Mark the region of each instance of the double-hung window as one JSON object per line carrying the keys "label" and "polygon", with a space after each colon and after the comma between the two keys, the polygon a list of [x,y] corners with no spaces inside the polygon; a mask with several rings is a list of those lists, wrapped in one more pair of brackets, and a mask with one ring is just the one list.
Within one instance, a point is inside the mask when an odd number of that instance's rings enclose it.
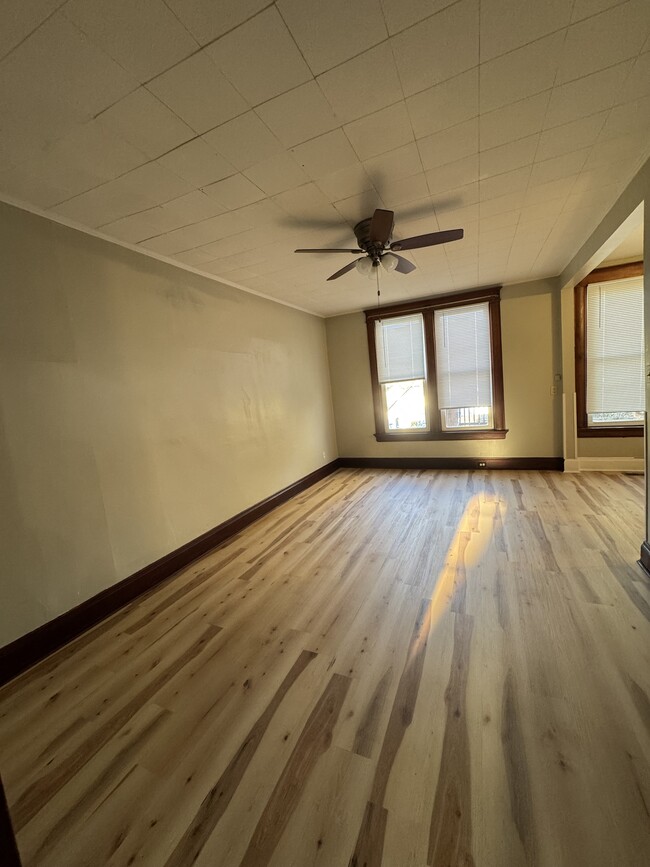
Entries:
{"label": "double-hung window", "polygon": [[505,436],[499,307],[499,288],[446,296],[366,311],[377,439],[385,441],[398,440],[500,438]]}
{"label": "double-hung window", "polygon": [[576,289],[576,382],[578,429],[578,436],[619,436],[642,435],[645,405],[643,306],[643,276],[638,265],[616,266],[592,272]]}

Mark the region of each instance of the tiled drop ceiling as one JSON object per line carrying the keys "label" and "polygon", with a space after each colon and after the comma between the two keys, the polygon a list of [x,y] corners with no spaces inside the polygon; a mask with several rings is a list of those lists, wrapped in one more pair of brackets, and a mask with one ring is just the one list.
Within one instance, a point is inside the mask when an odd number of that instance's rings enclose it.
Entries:
{"label": "tiled drop ceiling", "polygon": [[650,3],[646,0],[329,0],[218,0],[4,0],[0,47],[0,194],[242,286],[326,316],[373,304],[375,285],[355,271],[330,284],[325,278],[350,260],[345,254],[296,256],[294,247],[353,246],[352,226],[380,206],[396,211],[396,237],[456,227],[465,228],[465,240],[408,254],[418,269],[407,276],[381,273],[383,299],[391,301],[497,282],[510,283],[558,275],[650,153]]}

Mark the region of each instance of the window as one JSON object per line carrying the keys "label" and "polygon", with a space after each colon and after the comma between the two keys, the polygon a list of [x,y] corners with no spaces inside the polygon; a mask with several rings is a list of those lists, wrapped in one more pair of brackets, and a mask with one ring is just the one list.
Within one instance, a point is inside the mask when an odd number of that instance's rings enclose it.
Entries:
{"label": "window", "polygon": [[446,439],[505,438],[499,307],[499,288],[432,298],[428,300],[366,311],[377,439],[384,441]]}
{"label": "window", "polygon": [[575,288],[576,328],[576,392],[578,436],[642,436],[643,430],[645,395],[643,318],[643,287],[642,262],[600,269],[593,272]]}

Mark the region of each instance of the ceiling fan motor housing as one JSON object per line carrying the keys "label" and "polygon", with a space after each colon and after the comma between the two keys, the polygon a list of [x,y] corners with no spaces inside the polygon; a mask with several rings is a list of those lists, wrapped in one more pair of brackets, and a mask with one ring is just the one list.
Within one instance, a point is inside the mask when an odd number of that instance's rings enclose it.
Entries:
{"label": "ceiling fan motor housing", "polygon": [[370,234],[371,218],[367,218],[357,223],[354,227],[354,232],[360,249],[367,253],[373,260],[373,264],[378,264],[380,259],[383,254],[385,247],[380,243],[372,240]]}

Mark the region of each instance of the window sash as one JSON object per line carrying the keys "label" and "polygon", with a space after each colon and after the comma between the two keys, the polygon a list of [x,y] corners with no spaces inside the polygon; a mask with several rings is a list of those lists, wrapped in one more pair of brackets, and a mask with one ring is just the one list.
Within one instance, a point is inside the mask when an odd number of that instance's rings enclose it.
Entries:
{"label": "window sash", "polygon": [[436,373],[438,392],[438,406],[440,410],[479,406],[492,406],[492,365],[489,304],[481,303],[435,311]]}
{"label": "window sash", "polygon": [[375,335],[378,379],[380,384],[426,378],[425,346],[424,341],[424,322],[422,313],[379,320],[375,323]]}
{"label": "window sash", "polygon": [[643,278],[633,278],[588,284],[586,295],[586,412],[588,417],[595,413],[626,412],[642,412],[645,408],[644,346],[643,327]]}

